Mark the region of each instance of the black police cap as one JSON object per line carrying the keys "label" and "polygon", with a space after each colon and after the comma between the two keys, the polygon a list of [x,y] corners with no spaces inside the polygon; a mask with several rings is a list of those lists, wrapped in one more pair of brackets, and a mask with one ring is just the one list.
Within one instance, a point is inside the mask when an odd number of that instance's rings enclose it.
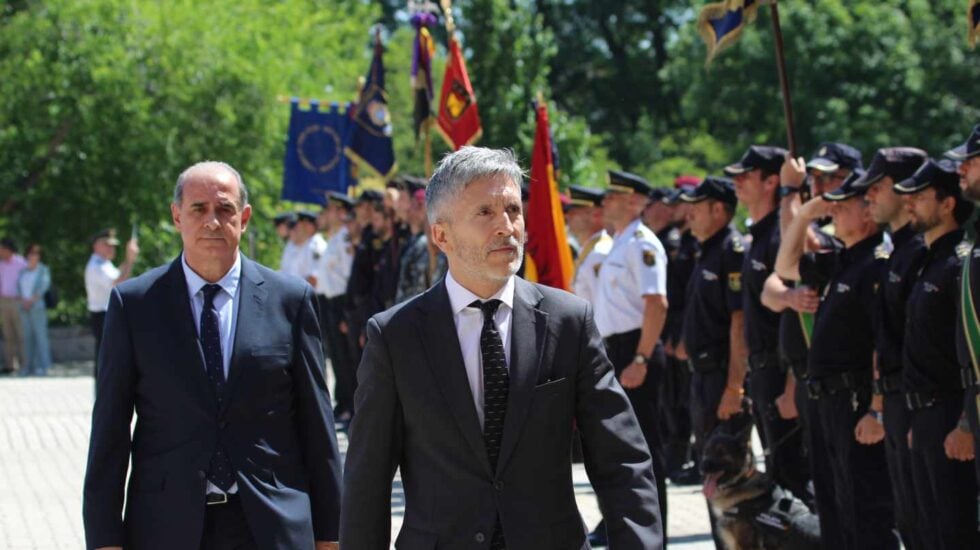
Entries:
{"label": "black police cap", "polygon": [[585,207],[601,206],[604,193],[602,189],[575,185],[570,185],[568,189],[570,201],[570,207],[574,207],[578,206]]}
{"label": "black police cap", "polygon": [[737,204],[737,198],[735,192],[734,184],[731,179],[720,177],[708,176],[694,189],[680,195],[679,200],[690,203],[697,203],[709,199],[713,199],[734,206]]}
{"label": "black police cap", "polygon": [[277,226],[283,224],[294,224],[296,221],[296,212],[286,212],[276,215],[274,218],[274,225]]}
{"label": "black police cap", "polygon": [[366,189],[361,192],[355,204],[360,204],[366,202],[371,202],[378,203],[383,202],[383,194],[379,191],[372,189]]}
{"label": "black police cap", "polygon": [[856,185],[867,173],[861,169],[856,169],[846,178],[840,187],[832,191],[824,193],[822,196],[826,201],[834,202],[838,202],[846,200],[856,196],[863,196],[867,191],[869,187]]}
{"label": "black police cap", "polygon": [[348,210],[352,209],[354,205],[353,199],[346,194],[332,191],[326,193],[327,200],[332,202]]}
{"label": "black police cap", "polygon": [[297,221],[305,221],[316,224],[317,220],[317,215],[313,212],[303,210],[305,211],[300,211],[296,213]]}
{"label": "black police cap", "polygon": [[918,193],[930,187],[942,189],[955,195],[960,192],[959,177],[955,164],[949,160],[940,160],[928,159],[911,177],[893,185],[894,191],[898,194],[908,195]]}
{"label": "black police cap", "polygon": [[649,192],[648,196],[652,201],[661,202],[670,194],[672,190],[660,187],[655,187]]}
{"label": "black police cap", "polygon": [[412,194],[419,190],[425,189],[428,182],[426,179],[420,177],[409,175],[399,175],[393,180],[397,185],[399,189],[407,191]]}
{"label": "black police cap", "polygon": [[116,235],[116,229],[106,228],[94,233],[90,238],[90,242],[94,244],[96,241],[104,239],[106,243],[112,246],[118,246],[120,242]]}
{"label": "black police cap", "polygon": [[807,164],[808,168],[815,169],[824,172],[834,172],[840,169],[854,170],[859,168],[863,168],[862,156],[859,150],[847,144],[834,142],[827,142],[821,144],[814,156]]}
{"label": "black police cap", "polygon": [[749,148],[738,162],[725,167],[724,171],[727,175],[732,176],[739,175],[757,169],[761,169],[767,172],[777,174],[779,173],[788,150],[779,147],[759,145],[754,145]]}
{"label": "black police cap", "polygon": [[946,152],[945,156],[953,160],[962,161],[980,155],[980,123],[973,130],[967,141],[957,147]]}
{"label": "black police cap", "polygon": [[615,170],[609,170],[607,176],[608,190],[614,192],[642,194],[640,195],[648,196],[652,188],[648,181],[640,176],[632,173]]}
{"label": "black police cap", "polygon": [[894,182],[902,181],[912,176],[922,165],[928,157],[927,153],[921,149],[910,147],[890,147],[877,150],[863,179],[855,183],[857,187],[867,188],[886,176],[890,176]]}

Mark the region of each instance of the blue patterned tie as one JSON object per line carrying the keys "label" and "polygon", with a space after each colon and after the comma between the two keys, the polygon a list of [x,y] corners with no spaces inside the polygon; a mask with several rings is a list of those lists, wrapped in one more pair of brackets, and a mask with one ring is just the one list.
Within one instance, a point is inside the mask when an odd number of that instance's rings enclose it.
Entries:
{"label": "blue patterned tie", "polygon": [[[225,381],[218,314],[214,304],[214,298],[222,289],[218,284],[208,284],[203,287],[204,303],[200,321],[200,339],[204,355],[207,374],[217,400],[218,410],[222,408],[225,396]],[[211,458],[207,478],[214,485],[226,492],[230,489],[234,482],[234,471],[225,451],[219,442]]]}
{"label": "blue patterned tie", "polygon": [[[509,391],[509,377],[506,365],[506,358],[502,339],[494,321],[495,314],[502,302],[495,299],[484,302],[474,301],[470,306],[482,309],[484,321],[480,339],[483,371],[484,393],[484,440],[492,470],[496,471],[501,445]],[[501,550],[505,548],[504,536],[498,516],[491,540],[490,550]]]}

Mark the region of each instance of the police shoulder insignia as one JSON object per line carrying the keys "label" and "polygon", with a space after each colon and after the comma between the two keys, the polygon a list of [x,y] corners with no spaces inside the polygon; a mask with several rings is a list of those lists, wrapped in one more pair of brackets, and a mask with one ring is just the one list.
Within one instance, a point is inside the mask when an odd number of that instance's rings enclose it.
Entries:
{"label": "police shoulder insignia", "polygon": [[634,237],[637,238],[643,238],[644,236],[644,234],[642,230],[638,229],[634,232]]}
{"label": "police shoulder insignia", "polygon": [[656,263],[656,256],[653,250],[643,250],[642,256],[643,262],[646,266],[654,266]]}
{"label": "police shoulder insignia", "polygon": [[735,236],[732,240],[732,248],[734,252],[740,253],[744,253],[744,244],[741,238]]}
{"label": "police shoulder insignia", "polygon": [[956,253],[957,257],[961,259],[965,258],[969,256],[972,245],[969,241],[963,241],[956,246]]}
{"label": "police shoulder insignia", "polygon": [[728,283],[729,289],[733,292],[740,292],[742,288],[741,277],[741,272],[733,272],[728,274]]}
{"label": "police shoulder insignia", "polygon": [[890,255],[889,249],[886,243],[881,243],[875,247],[874,254],[875,259],[889,259]]}

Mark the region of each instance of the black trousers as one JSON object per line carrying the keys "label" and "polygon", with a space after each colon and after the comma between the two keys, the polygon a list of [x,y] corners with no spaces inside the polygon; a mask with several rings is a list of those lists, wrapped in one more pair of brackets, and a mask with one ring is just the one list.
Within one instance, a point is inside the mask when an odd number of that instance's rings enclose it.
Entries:
{"label": "black trousers", "polygon": [[887,471],[883,441],[874,445],[864,445],[857,442],[854,433],[857,423],[866,413],[870,404],[871,392],[870,387],[856,392],[846,390],[820,396],[817,400],[818,419],[823,438],[815,443],[815,449],[821,442],[829,458],[838,521],[844,541],[836,550],[898,549],[899,544],[894,532],[893,500]]}
{"label": "black trousers", "polygon": [[689,459],[691,452],[691,442],[692,430],[690,410],[690,398],[691,372],[686,362],[671,356],[666,356],[666,364],[659,389],[660,425],[663,436],[666,471],[672,474],[680,470]]}
{"label": "black trousers", "polygon": [[[646,440],[652,459],[658,492],[662,525],[665,539],[667,531],[667,500],[665,463],[659,430],[658,415],[658,388],[665,365],[666,359],[662,346],[658,343],[647,364],[647,374],[643,384],[637,388],[625,390]],[[640,329],[626,333],[613,335],[604,340],[608,356],[618,376],[632,363],[636,353],[640,337]]]}
{"label": "black trousers", "polygon": [[353,407],[354,369],[350,357],[349,345],[345,336],[340,330],[340,324],[344,320],[343,311],[344,296],[329,298],[323,295],[317,295],[320,304],[321,332],[327,356],[329,357],[335,380],[334,397],[337,403],[335,410],[335,417],[352,412]]}
{"label": "black trousers", "polygon": [[[811,499],[807,486],[810,479],[809,468],[803,445],[803,434],[798,421],[783,419],[779,414],[775,401],[785,390],[786,374],[778,364],[778,359],[762,368],[753,367],[748,374],[748,394],[752,402],[752,411],[763,445],[769,452],[766,457],[766,470],[780,486],[790,491],[803,502],[810,503]],[[774,350],[770,355],[774,357],[778,355]]]}
{"label": "black trousers", "polygon": [[969,463],[950,459],[946,455],[944,445],[947,434],[955,429],[963,409],[963,392],[959,391],[941,395],[934,406],[911,411],[912,438],[911,467],[916,499],[925,512],[920,516],[919,529],[927,548],[936,549],[980,548],[980,534],[977,530],[977,486],[973,465]]}
{"label": "black trousers", "polygon": [[97,380],[98,376],[99,353],[101,345],[106,313],[107,312],[90,312],[90,328],[95,339],[93,377]]}
{"label": "black trousers", "polygon": [[236,495],[230,495],[227,503],[215,505],[206,506],[204,528],[201,542],[200,550],[257,550],[258,547],[252,535],[239,499]]}
{"label": "black trousers", "polygon": [[883,397],[883,421],[886,434],[885,439],[886,459],[895,507],[895,522],[905,548],[909,550],[916,550],[928,548],[925,543],[918,528],[920,516],[925,509],[916,498],[912,474],[912,460],[907,437],[911,424],[912,416],[906,405],[904,394],[900,392],[894,392]]}
{"label": "black trousers", "polygon": [[[691,380],[691,392],[690,405],[694,443],[694,452],[699,457],[707,439],[720,421],[717,415],[717,410],[726,387],[728,374],[727,357],[719,360],[719,368],[708,372],[693,372]],[[710,526],[713,539],[717,549],[725,548],[716,528],[717,519],[709,503],[707,504]]]}

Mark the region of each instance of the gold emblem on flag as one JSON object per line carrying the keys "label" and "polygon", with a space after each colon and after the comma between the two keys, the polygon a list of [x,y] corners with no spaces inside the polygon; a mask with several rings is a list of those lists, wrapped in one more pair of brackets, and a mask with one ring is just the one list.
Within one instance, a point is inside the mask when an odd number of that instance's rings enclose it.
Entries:
{"label": "gold emblem on flag", "polygon": [[472,97],[460,81],[454,80],[451,86],[450,92],[446,101],[446,110],[453,119],[457,119],[461,117],[466,110],[472,103]]}

